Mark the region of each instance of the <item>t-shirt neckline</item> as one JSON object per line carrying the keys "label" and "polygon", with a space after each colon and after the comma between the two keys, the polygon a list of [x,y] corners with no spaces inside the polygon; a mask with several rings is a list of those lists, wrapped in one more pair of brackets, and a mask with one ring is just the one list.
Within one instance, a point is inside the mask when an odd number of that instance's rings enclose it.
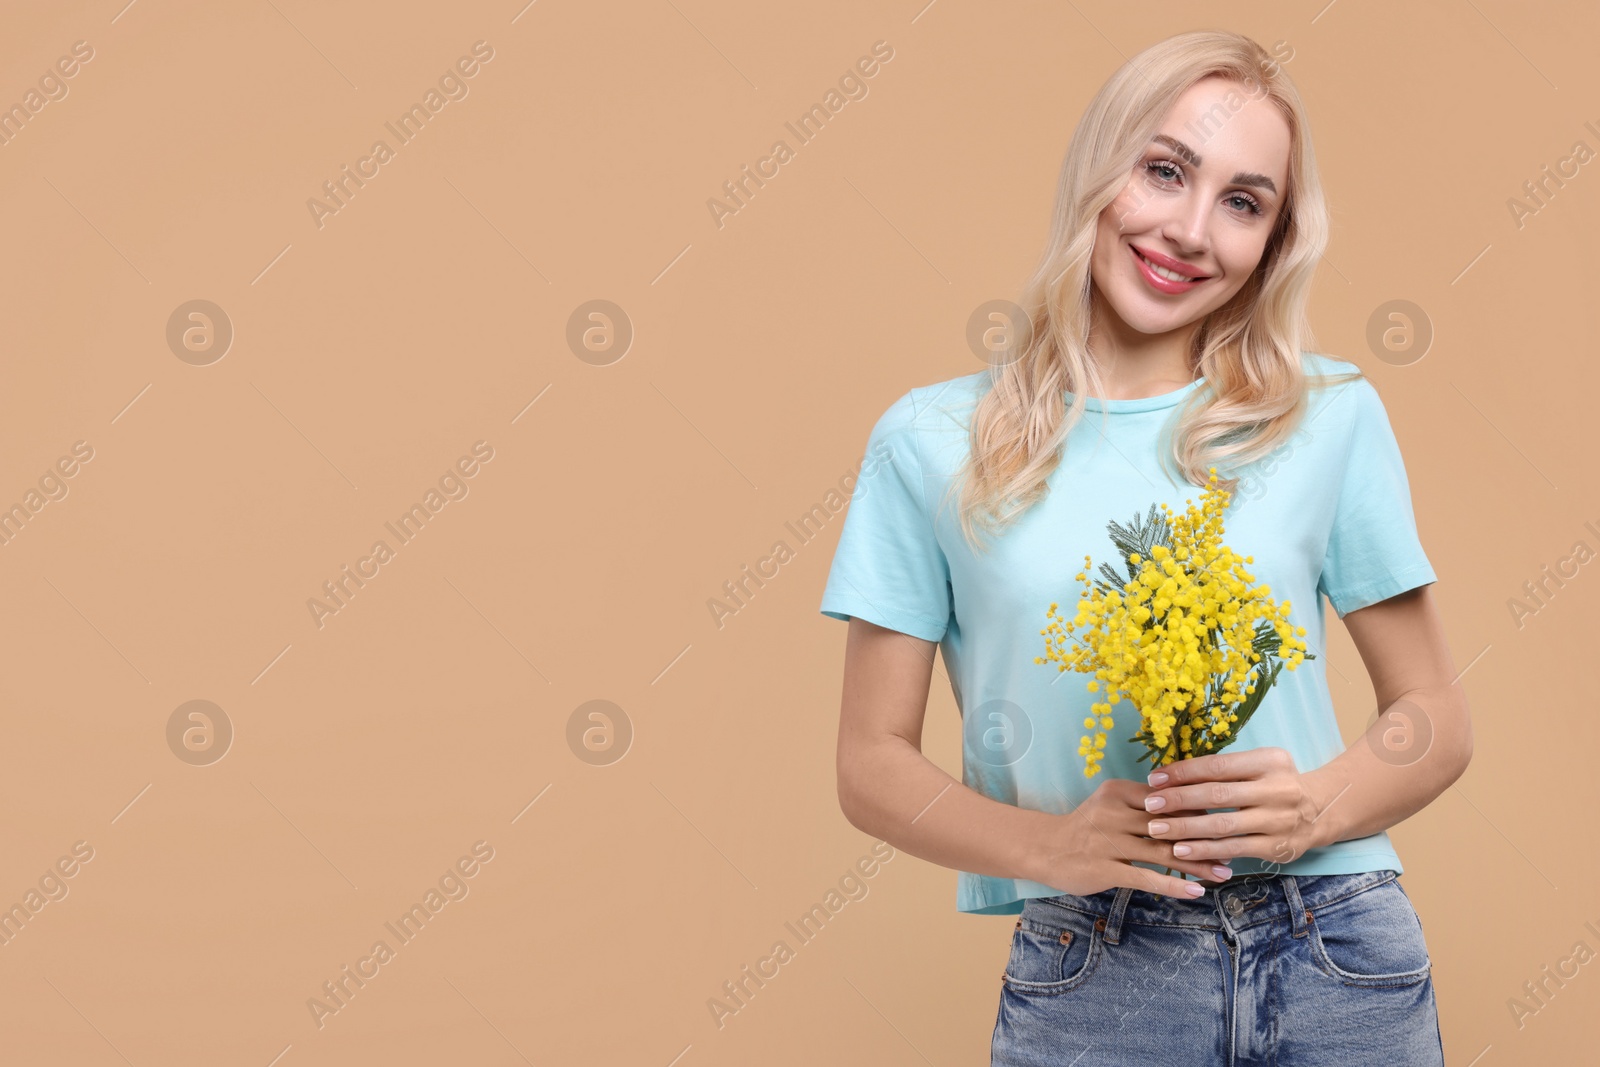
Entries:
{"label": "t-shirt neckline", "polygon": [[[1085,409],[1093,411],[1104,411],[1108,413],[1132,413],[1172,407],[1183,401],[1186,396],[1201,386],[1206,379],[1201,376],[1174,391],[1141,398],[1104,400],[1093,397],[1085,397]],[[1072,405],[1074,394],[1066,390],[1064,397],[1068,406]]]}

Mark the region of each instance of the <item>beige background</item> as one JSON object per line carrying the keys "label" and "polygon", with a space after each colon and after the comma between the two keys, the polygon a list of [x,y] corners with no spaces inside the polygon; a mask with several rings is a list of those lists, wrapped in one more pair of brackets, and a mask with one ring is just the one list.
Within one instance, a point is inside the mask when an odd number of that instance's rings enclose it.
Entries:
{"label": "beige background", "polygon": [[[1111,5],[638,2],[409,4],[112,0],[9,7],[0,43],[0,104],[19,102],[80,39],[94,54],[0,151],[6,349],[0,438],[0,505],[19,503],[79,440],[94,454],[0,552],[5,725],[0,751],[0,905],[21,901],[79,841],[93,853],[0,952],[0,1040],[13,1064],[605,1063],[651,1065],[985,1063],[1013,920],[956,913],[954,873],[900,853],[724,1027],[706,1006],[873,846],[839,814],[832,767],[845,627],[816,612],[842,513],[719,629],[707,606],[859,461],[872,421],[904,390],[978,369],[963,335],[972,308],[1014,294],[1043,242],[1059,160],[1083,104],[1123,58],[1171,32],[1220,24],[1293,49],[1288,67],[1307,99],[1336,229],[1313,306],[1321,350],[1363,365],[1391,410],[1476,724],[1477,758],[1463,780],[1393,833],[1429,937],[1450,1063],[1553,1063],[1589,1044],[1600,981],[1586,966],[1519,1028],[1507,1004],[1600,927],[1591,832],[1595,563],[1517,627],[1507,602],[1581,541],[1600,549],[1592,320],[1600,178],[1583,169],[1519,227],[1507,202],[1582,142],[1600,148],[1595,10],[1584,3]],[[881,39],[894,50],[857,99],[719,229],[706,205]],[[453,100],[319,228],[306,203],[356,160],[478,40],[494,50]],[[399,917],[481,840],[494,857],[320,1029],[307,1005]],[[479,442],[494,449],[456,499],[319,628],[308,605]],[[635,331],[622,359],[596,367],[568,348],[568,316],[595,298],[616,302]],[[195,366],[168,347],[168,319],[194,299],[218,304],[235,334],[222,358]],[[168,720],[189,700],[213,701],[235,732],[222,759],[194,766],[168,745]],[[589,700],[613,701],[633,730],[622,759],[593,766],[569,746],[568,721]],[[1436,334],[1424,359],[1369,348],[1368,319],[1397,298],[1419,304]],[[1370,686],[1337,624],[1328,650],[1347,739],[1370,719]],[[959,722],[941,666],[929,714],[929,755],[959,774]]]}

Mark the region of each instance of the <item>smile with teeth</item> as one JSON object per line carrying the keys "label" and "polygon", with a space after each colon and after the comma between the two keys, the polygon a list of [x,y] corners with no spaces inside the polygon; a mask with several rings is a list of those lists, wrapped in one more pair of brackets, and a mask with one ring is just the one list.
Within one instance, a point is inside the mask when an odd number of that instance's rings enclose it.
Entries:
{"label": "smile with teeth", "polygon": [[1161,278],[1176,282],[1187,282],[1194,281],[1205,276],[1189,276],[1183,275],[1155,263],[1134,248],[1133,250],[1151,271]]}

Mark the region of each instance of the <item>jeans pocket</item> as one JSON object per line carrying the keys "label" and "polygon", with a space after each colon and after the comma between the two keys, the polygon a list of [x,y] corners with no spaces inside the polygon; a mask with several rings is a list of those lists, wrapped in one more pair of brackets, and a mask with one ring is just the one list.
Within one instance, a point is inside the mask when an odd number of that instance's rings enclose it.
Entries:
{"label": "jeans pocket", "polygon": [[1045,995],[1065,993],[1078,987],[1094,972],[1103,952],[1104,919],[1068,908],[1029,906],[1016,922],[1003,982],[1007,988],[1018,992]]}
{"label": "jeans pocket", "polygon": [[1393,878],[1315,911],[1309,924],[1311,949],[1321,970],[1346,984],[1374,988],[1411,986],[1429,978],[1432,965],[1419,918],[1409,899]]}

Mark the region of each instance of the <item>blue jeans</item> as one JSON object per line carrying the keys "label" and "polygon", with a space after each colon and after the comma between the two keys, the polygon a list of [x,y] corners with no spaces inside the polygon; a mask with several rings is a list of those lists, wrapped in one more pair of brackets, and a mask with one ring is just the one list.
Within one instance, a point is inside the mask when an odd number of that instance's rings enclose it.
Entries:
{"label": "blue jeans", "polygon": [[1345,876],[1238,875],[1191,902],[1121,887],[1086,896],[1068,895],[1027,899],[1015,926],[990,1052],[993,1067],[1086,1067],[1158,1064],[1167,1067],[1312,1067],[1377,1064],[1417,1067],[1444,1065],[1430,960],[1420,921],[1393,869]]}

